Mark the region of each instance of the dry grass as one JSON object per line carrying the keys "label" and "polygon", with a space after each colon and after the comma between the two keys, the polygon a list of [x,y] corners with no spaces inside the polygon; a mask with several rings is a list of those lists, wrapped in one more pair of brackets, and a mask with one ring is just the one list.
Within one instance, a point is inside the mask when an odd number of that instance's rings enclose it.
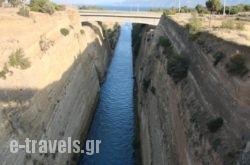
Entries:
{"label": "dry grass", "polygon": [[[204,17],[200,17],[201,21],[202,19],[202,23],[203,31],[204,31],[208,32],[218,37],[218,38],[222,38],[222,39],[227,41],[231,41],[238,44],[250,46],[250,22],[235,20],[231,21],[234,23],[233,28],[228,29],[222,28],[221,27],[223,21],[225,21],[225,17],[221,16],[212,16],[211,25],[211,27],[209,27],[209,21],[210,15],[205,15]],[[191,19],[191,14],[177,14],[173,16],[170,17],[181,25],[184,26],[189,23],[190,17]],[[227,20],[233,18],[226,18]]]}

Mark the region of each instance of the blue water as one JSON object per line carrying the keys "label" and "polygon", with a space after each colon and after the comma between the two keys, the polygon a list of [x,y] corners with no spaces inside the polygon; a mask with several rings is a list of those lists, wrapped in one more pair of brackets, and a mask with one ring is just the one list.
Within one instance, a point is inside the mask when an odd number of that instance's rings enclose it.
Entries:
{"label": "blue water", "polygon": [[117,44],[115,49],[113,58],[107,73],[106,78],[101,88],[101,91],[99,101],[89,133],[87,137],[88,140],[101,140],[100,149],[100,153],[91,155],[83,155],[80,161],[79,165],[133,165],[135,162],[133,154],[134,154],[133,142],[134,138],[134,122],[133,99],[133,76],[132,61],[131,38],[131,33],[132,25],[127,23],[121,26],[121,33]]}

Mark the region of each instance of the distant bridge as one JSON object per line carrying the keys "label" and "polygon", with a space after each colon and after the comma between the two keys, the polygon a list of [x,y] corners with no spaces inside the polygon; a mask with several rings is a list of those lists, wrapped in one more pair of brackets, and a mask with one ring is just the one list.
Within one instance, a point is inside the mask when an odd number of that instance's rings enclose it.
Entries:
{"label": "distant bridge", "polygon": [[79,10],[79,11],[81,18],[81,22],[92,21],[114,22],[124,22],[139,23],[152,25],[156,25],[158,24],[162,13],[158,12],[154,12],[136,11],[121,11],[103,10]]}

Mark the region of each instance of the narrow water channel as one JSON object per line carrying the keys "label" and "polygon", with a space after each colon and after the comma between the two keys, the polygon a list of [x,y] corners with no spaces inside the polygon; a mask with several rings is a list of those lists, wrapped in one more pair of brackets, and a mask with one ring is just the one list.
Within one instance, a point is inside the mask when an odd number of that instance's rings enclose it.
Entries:
{"label": "narrow water channel", "polygon": [[101,140],[100,148],[100,153],[91,155],[83,155],[79,163],[81,165],[132,165],[135,163],[134,156],[133,139],[134,141],[134,128],[133,83],[132,53],[131,42],[131,33],[132,25],[128,23],[122,25],[119,39],[115,49],[114,55],[110,65],[107,73],[106,78],[101,88],[101,91],[99,101],[90,130],[88,135],[87,140]]}

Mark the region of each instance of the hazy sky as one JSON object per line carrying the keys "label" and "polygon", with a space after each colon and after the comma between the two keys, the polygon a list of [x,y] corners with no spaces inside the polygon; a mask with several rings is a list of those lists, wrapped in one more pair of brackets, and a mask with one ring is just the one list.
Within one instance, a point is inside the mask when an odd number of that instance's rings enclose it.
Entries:
{"label": "hazy sky", "polygon": [[[179,0],[53,0],[53,1],[58,3],[75,4],[80,4],[99,5],[116,5],[131,6],[129,5],[138,6],[136,5],[145,6],[153,6],[166,7],[177,6]],[[185,5],[190,6],[194,6],[199,3],[201,4],[205,4],[206,0],[180,0],[183,7]],[[250,0],[226,0],[227,4],[231,4],[230,5],[242,3],[246,4],[250,4]],[[221,0],[222,3],[225,0]]]}

